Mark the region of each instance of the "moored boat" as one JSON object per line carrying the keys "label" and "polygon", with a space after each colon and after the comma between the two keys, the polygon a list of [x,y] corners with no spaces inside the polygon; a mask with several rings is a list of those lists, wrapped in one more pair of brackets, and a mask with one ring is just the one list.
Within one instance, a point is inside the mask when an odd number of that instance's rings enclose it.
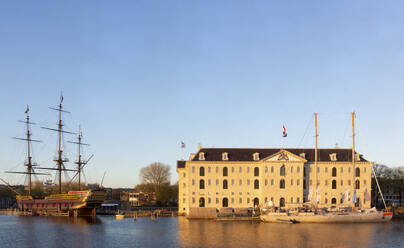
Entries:
{"label": "moored boat", "polygon": [[[22,195],[15,190],[18,209],[24,213],[37,214],[67,216],[71,215],[78,216],[96,216],[96,208],[100,207],[105,198],[105,191],[98,189],[89,189],[81,190],[81,173],[84,166],[88,163],[92,156],[86,161],[83,161],[80,151],[82,145],[88,145],[81,142],[82,137],[81,130],[79,130],[77,142],[70,142],[78,145],[78,159],[75,163],[77,166],[77,170],[71,169],[66,169],[64,163],[69,161],[62,156],[63,152],[62,145],[62,133],[75,134],[63,130],[62,113],[68,112],[62,109],[63,97],[61,95],[60,103],[57,108],[49,108],[58,111],[59,116],[57,129],[49,128],[43,128],[58,132],[58,145],[57,158],[53,161],[57,164],[56,168],[48,168],[36,167],[37,165],[32,162],[31,151],[31,142],[39,142],[41,141],[31,139],[30,125],[35,124],[30,121],[28,105],[25,112],[26,116],[26,120],[21,122],[26,124],[27,131],[26,138],[15,138],[27,142],[27,161],[24,165],[28,168],[26,172],[6,172],[9,173],[26,174],[28,177],[28,194]],[[45,196],[38,196],[31,194],[32,184],[31,175],[51,175],[44,173],[37,173],[34,169],[38,169],[53,170],[58,172],[58,194],[51,193]],[[75,177],[78,176],[78,190],[71,190],[66,193],[62,193],[62,172],[70,172],[76,172],[71,181],[66,184],[68,186]]]}
{"label": "moored boat", "polygon": [[296,213],[292,214],[284,213],[265,213],[260,216],[261,220],[265,222],[298,223],[362,223],[383,222],[387,222],[391,220],[392,216],[391,212],[378,211],[374,208],[370,209],[364,210],[363,211],[341,212],[317,213],[309,212],[311,213]]}

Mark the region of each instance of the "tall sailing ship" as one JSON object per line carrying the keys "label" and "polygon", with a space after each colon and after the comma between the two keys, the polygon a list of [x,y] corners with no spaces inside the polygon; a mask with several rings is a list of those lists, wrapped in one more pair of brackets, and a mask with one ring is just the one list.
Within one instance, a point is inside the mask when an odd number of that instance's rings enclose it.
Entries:
{"label": "tall sailing ship", "polygon": [[[63,130],[62,113],[70,113],[63,109],[63,96],[61,96],[59,106],[56,108],[51,107],[49,108],[58,112],[58,121],[56,129],[52,128],[42,127],[44,129],[56,131],[58,135],[57,144],[58,148],[56,157],[53,161],[57,164],[55,168],[42,168],[33,162],[31,154],[31,142],[40,142],[42,141],[31,139],[32,134],[30,130],[30,125],[34,124],[30,119],[28,105],[25,111],[26,117],[25,121],[20,121],[26,124],[26,138],[16,138],[16,139],[25,141],[27,146],[27,160],[25,164],[26,168],[26,172],[5,171],[9,173],[26,174],[28,178],[27,194],[17,194],[16,199],[18,205],[18,209],[23,212],[42,215],[52,215],[67,216],[71,215],[78,216],[95,216],[97,208],[104,202],[106,192],[101,189],[89,189],[83,190],[81,184],[81,176],[83,168],[89,161],[92,157],[85,161],[83,161],[81,153],[81,146],[89,144],[82,143],[82,134],[80,128],[78,134],[77,141],[71,143],[78,145],[78,158],[76,162],[77,169],[67,169],[64,164],[69,160],[63,157],[63,146],[62,142],[63,134],[74,134],[74,133]],[[37,169],[46,170],[52,170],[57,171],[58,181],[58,193],[45,196],[32,195],[32,175],[48,175],[50,174],[36,172]],[[70,182],[77,176],[78,180],[78,185],[77,190],[62,193],[62,173],[67,172],[77,172]]]}

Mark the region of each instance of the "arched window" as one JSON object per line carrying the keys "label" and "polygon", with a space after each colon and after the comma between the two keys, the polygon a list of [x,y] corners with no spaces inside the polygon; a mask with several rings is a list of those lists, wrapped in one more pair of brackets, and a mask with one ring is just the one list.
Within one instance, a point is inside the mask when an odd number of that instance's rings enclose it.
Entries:
{"label": "arched window", "polygon": [[254,202],[253,200],[254,204],[254,207],[259,205],[259,199],[258,198],[254,198]]}
{"label": "arched window", "polygon": [[228,184],[227,180],[223,180],[223,189],[228,189]]}
{"label": "arched window", "polygon": [[223,176],[228,176],[228,169],[229,168],[225,167],[223,169]]}
{"label": "arched window", "polygon": [[285,200],[282,196],[282,198],[280,198],[280,207],[284,207],[285,205]]}
{"label": "arched window", "polygon": [[200,171],[199,172],[200,176],[205,176],[205,172],[204,167],[200,167]]}
{"label": "arched window", "polygon": [[199,199],[199,207],[205,207],[205,200],[203,197]]}
{"label": "arched window", "polygon": [[204,189],[205,188],[205,184],[203,178],[202,180],[201,178],[200,183],[199,185],[200,189]]}
{"label": "arched window", "polygon": [[223,198],[222,203],[222,207],[228,207],[228,198]]}
{"label": "arched window", "polygon": [[280,168],[280,176],[285,176],[285,165],[282,165]]}
{"label": "arched window", "polygon": [[282,179],[280,181],[280,188],[283,189],[285,188],[285,181],[286,180]]}
{"label": "arched window", "polygon": [[356,177],[360,177],[360,169],[358,166],[355,170],[355,175]]}
{"label": "arched window", "polygon": [[334,204],[335,205],[337,201],[336,198],[332,198],[331,203],[332,204]]}
{"label": "arched window", "polygon": [[332,189],[336,189],[337,185],[337,184],[336,180],[333,180],[332,183]]}
{"label": "arched window", "polygon": [[357,180],[355,182],[355,187],[356,189],[360,189],[360,182],[361,181]]}
{"label": "arched window", "polygon": [[337,175],[337,170],[334,166],[332,169],[332,177],[336,177]]}
{"label": "arched window", "polygon": [[257,180],[254,180],[254,189],[259,189],[259,180],[255,179]]}
{"label": "arched window", "polygon": [[254,176],[259,176],[259,169],[260,168],[256,167],[254,169]]}

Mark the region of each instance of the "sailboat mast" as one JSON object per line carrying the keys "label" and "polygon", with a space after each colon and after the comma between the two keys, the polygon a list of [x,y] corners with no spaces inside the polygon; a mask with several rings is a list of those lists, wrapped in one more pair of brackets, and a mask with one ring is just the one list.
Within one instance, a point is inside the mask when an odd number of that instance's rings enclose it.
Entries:
{"label": "sailboat mast", "polygon": [[318,196],[317,197],[318,191],[317,193],[318,186],[317,181],[318,183],[318,170],[317,166],[318,156],[318,139],[317,122],[317,113],[314,113],[315,121],[315,167],[314,169],[316,177],[315,185],[316,185],[316,197],[315,201],[317,206],[317,202]]}
{"label": "sailboat mast", "polygon": [[[353,187],[353,192],[354,192],[356,187],[355,176],[356,171],[355,170],[355,126],[354,128],[355,123],[354,120],[355,116],[355,112],[353,112],[351,113],[352,117],[352,165],[353,179],[352,183]],[[353,204],[354,205],[355,205],[354,201]]]}

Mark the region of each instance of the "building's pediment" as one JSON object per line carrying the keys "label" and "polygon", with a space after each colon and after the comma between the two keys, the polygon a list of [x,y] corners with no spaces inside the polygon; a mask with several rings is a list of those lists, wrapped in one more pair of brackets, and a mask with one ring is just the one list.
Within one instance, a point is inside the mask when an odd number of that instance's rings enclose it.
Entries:
{"label": "building's pediment", "polygon": [[307,160],[286,150],[280,150],[280,151],[267,157],[263,159],[263,161],[270,162],[307,162]]}

